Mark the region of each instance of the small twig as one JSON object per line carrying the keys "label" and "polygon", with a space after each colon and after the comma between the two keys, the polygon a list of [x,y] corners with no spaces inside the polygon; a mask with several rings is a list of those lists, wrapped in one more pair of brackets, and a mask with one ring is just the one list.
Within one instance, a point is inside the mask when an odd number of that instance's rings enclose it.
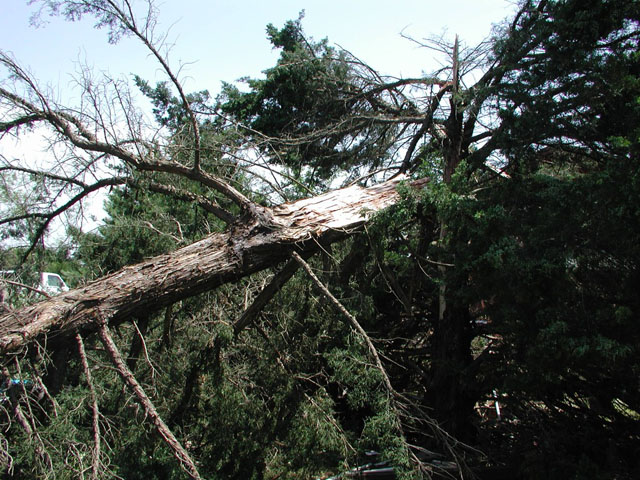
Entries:
{"label": "small twig", "polygon": [[143,221],[142,224],[143,225],[151,230],[156,233],[162,236],[168,236],[178,244],[179,244],[184,240],[170,233],[164,232],[155,227],[151,222],[147,221]]}
{"label": "small twig", "polygon": [[132,322],[139,340],[142,351],[144,354],[145,359],[150,368],[151,372],[151,376],[154,380],[156,375],[156,370],[152,363],[150,358],[148,352],[145,339],[143,333],[138,326],[137,322]]}
{"label": "small twig", "polygon": [[26,289],[43,296],[48,299],[52,297],[48,294],[48,293],[44,291],[29,285],[19,282],[12,281],[4,278],[0,278],[0,282]]}

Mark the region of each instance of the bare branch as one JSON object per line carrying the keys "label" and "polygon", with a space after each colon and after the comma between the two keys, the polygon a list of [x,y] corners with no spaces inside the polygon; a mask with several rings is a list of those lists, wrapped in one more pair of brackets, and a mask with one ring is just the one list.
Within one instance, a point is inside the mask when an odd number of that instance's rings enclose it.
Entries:
{"label": "bare branch", "polygon": [[[282,269],[275,274],[268,285],[264,287],[249,307],[245,309],[239,318],[233,323],[234,332],[236,336],[246,327],[252,323],[266,305],[295,273],[299,267],[295,259],[289,261]],[[316,252],[305,252],[303,255],[308,258]]]}
{"label": "bare branch", "polygon": [[146,394],[142,387],[127,366],[112,337],[104,319],[102,319],[99,328],[99,334],[103,344],[110,358],[122,379],[135,395],[158,432],[172,451],[174,455],[179,461],[181,466],[193,480],[201,480],[201,477],[193,460],[162,419],[158,413],[150,398]]}
{"label": "bare branch", "polygon": [[61,6],[66,7],[65,16],[69,19],[73,20],[85,14],[90,14],[99,19],[98,26],[107,26],[109,30],[109,41],[114,44],[124,35],[130,35],[140,40],[158,62],[178,92],[184,108],[188,115],[194,137],[193,160],[193,167],[196,171],[200,169],[201,155],[201,148],[200,131],[198,121],[180,81],[170,66],[166,56],[162,55],[160,51],[164,45],[162,41],[157,44],[154,38],[154,30],[157,12],[152,1],[147,1],[147,10],[140,27],[131,4],[128,0],[123,0],[119,2],[115,0],[52,0],[48,2],[52,13],[56,13]]}
{"label": "bare branch", "polygon": [[433,126],[433,121],[435,113],[440,104],[444,95],[452,89],[451,83],[445,83],[440,89],[436,95],[432,99],[428,110],[425,114],[425,117],[423,123],[418,131],[413,136],[410,144],[406,152],[398,173],[405,173],[410,169],[412,157],[419,142],[424,136]]}
{"label": "bare branch", "polygon": [[10,285],[29,290],[39,295],[41,295],[45,298],[51,298],[47,292],[26,284],[14,281],[9,280],[5,278],[0,278],[0,283],[4,283]]}
{"label": "bare branch", "polygon": [[55,174],[49,172],[28,168],[17,166],[9,165],[4,166],[0,166],[0,172],[5,171],[13,171],[32,175],[39,176],[52,180],[69,183],[83,188],[88,188],[87,184],[74,178]]}
{"label": "bare branch", "polygon": [[89,390],[92,414],[92,422],[94,437],[94,445],[92,461],[92,479],[96,480],[100,478],[101,454],[101,436],[99,420],[99,410],[97,400],[97,396],[93,382],[91,373],[86,354],[82,337],[80,333],[76,333],[76,340],[81,361]]}
{"label": "bare branch", "polygon": [[211,213],[222,220],[227,223],[232,223],[235,219],[232,214],[221,207],[214,201],[202,196],[185,190],[179,189],[171,185],[166,185],[155,182],[150,182],[145,185],[151,191],[170,196],[178,200],[195,203],[205,210]]}
{"label": "bare branch", "polygon": [[79,202],[90,194],[106,186],[120,185],[127,183],[127,179],[121,178],[108,178],[97,182],[92,185],[87,186],[79,193],[67,201],[67,202],[51,212],[43,213],[32,213],[1,219],[0,224],[9,223],[29,218],[43,218],[44,220],[39,226],[34,235],[31,243],[29,247],[25,252],[23,256],[24,261],[32,252],[52,221],[64,212],[70,209]]}

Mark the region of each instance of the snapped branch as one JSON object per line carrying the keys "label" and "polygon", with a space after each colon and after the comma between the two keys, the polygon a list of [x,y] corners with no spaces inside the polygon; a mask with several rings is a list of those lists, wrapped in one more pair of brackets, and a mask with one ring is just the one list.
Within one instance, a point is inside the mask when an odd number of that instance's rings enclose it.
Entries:
{"label": "snapped branch", "polygon": [[193,480],[200,480],[201,478],[194,461],[169,428],[160,416],[153,403],[126,364],[112,337],[106,322],[103,320],[100,325],[99,330],[100,338],[111,360],[122,379],[135,395],[158,432],[179,461],[181,466]]}

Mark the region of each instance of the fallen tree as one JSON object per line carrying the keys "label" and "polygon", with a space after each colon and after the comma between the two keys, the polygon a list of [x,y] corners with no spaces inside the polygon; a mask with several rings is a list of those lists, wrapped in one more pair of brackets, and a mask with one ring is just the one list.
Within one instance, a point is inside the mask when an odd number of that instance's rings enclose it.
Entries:
{"label": "fallen tree", "polygon": [[[46,11],[75,21],[85,15],[98,18],[98,26],[106,28],[113,43],[123,36],[138,38],[169,80],[154,88],[139,78],[137,85],[157,109],[153,123],[135,104],[126,82],[110,77],[95,80],[87,69],[78,80],[81,96],[78,106],[58,103],[9,53],[0,52],[0,66],[8,79],[0,85],[0,107],[5,115],[0,125],[0,138],[20,137],[25,129],[36,133],[48,155],[41,165],[0,152],[1,194],[12,201],[0,214],[0,229],[25,243],[19,254],[23,263],[38,255],[55,223],[61,222],[80,232],[85,201],[97,191],[115,190],[114,197],[143,197],[151,193],[175,210],[165,226],[143,222],[156,233],[174,238],[174,245],[154,251],[171,252],[136,263],[140,256],[105,269],[119,271],[38,304],[0,313],[0,352],[5,380],[22,378],[21,359],[27,359],[29,370],[51,402],[55,417],[58,388],[68,350],[77,349],[91,400],[92,450],[91,470],[93,479],[108,470],[103,446],[107,444],[97,377],[92,374],[91,350],[84,349],[84,340],[98,335],[110,363],[183,470],[197,480],[202,457],[194,454],[170,411],[164,421],[165,408],[153,388],[146,388],[144,374],[135,368],[135,360],[145,339],[146,327],[137,328],[141,318],[178,302],[274,266],[275,275],[250,304],[238,309],[233,327],[235,334],[255,322],[255,330],[264,333],[257,316],[299,268],[299,261],[359,231],[372,215],[399,201],[400,174],[411,170],[387,149],[409,142],[410,133],[395,120],[389,123],[389,113],[404,118],[404,109],[414,111],[402,90],[413,83],[441,100],[449,89],[440,79],[380,82],[377,74],[358,62],[353,63],[353,85],[340,94],[340,139],[327,142],[336,153],[350,145],[360,151],[356,162],[346,150],[331,159],[344,159],[328,178],[314,162],[322,163],[326,152],[304,151],[302,169],[291,169],[280,161],[288,148],[317,140],[315,132],[299,140],[283,134],[262,133],[230,111],[210,105],[207,92],[187,94],[163,52],[165,37],[154,32],[156,10],[153,0],[142,2],[149,8],[138,10],[129,1],[57,0],[41,2],[40,14]],[[35,443],[36,463],[42,471],[54,471],[55,455],[48,454],[30,409],[31,401],[23,387],[23,396],[13,405],[20,429],[13,433]],[[217,340],[195,355],[192,365],[184,364],[187,381],[173,412],[182,411],[196,393],[196,378],[221,348]],[[110,328],[129,321],[138,335],[125,355],[110,334]],[[193,228],[185,238],[205,238],[180,249],[172,250],[185,242],[178,214],[180,206],[193,208]],[[384,178],[396,178],[368,188],[353,186],[322,194],[339,177],[347,185]],[[10,451],[21,441],[0,439],[0,457],[10,458]],[[376,137],[376,149],[359,148],[360,139]],[[324,58],[333,66],[347,65],[341,54]],[[413,115],[411,132],[427,121]],[[356,121],[360,109],[374,116]],[[329,85],[339,78],[338,74],[328,77]],[[182,358],[178,348],[169,357]],[[417,147],[415,143],[406,155],[410,158]],[[292,393],[308,392],[297,385]],[[165,97],[167,87],[177,95]],[[29,157],[26,148],[17,157]],[[306,200],[290,201],[306,194]],[[316,133],[325,136],[324,126]],[[412,183],[419,188],[424,180]]]}
{"label": "fallen tree", "polygon": [[[164,479],[174,463],[157,458],[154,443],[138,429],[148,422],[190,477],[269,478],[315,478],[328,472],[322,460],[355,462],[354,437],[389,450],[418,477],[445,472],[452,477],[494,476],[573,471],[577,462],[584,471],[622,475],[634,469],[638,406],[634,331],[638,256],[629,199],[636,198],[637,122],[635,53],[638,45],[638,7],[632,2],[523,1],[512,22],[496,29],[493,41],[468,50],[460,41],[426,40],[423,45],[447,57],[440,71],[413,79],[384,77],[346,52],[304,37],[299,20],[267,29],[273,46],[283,51],[276,66],[241,89],[228,85],[213,106],[204,91],[188,94],[165,58],[162,37],[154,33],[154,1],[139,19],[129,0],[43,0],[36,2],[72,20],[92,15],[115,42],[125,34],[140,39],[165,72],[167,83],[136,82],[155,108],[156,122],[145,122],[125,84],[114,77],[98,82],[85,71],[80,77],[81,101],[63,106],[8,54],[0,54],[0,67],[8,72],[0,87],[0,142],[31,128],[47,139],[48,162],[36,166],[26,147],[17,158],[0,153],[1,237],[24,240],[20,255],[38,262],[53,221],[79,213],[81,202],[95,191],[109,189],[123,204],[104,233],[130,248],[110,264],[90,264],[116,273],[57,298],[0,316],[0,345],[8,394],[0,450],[7,472],[34,466],[30,478],[61,475],[106,478],[110,462],[128,479],[157,467]],[[428,200],[413,210],[399,209],[345,250],[327,251],[322,266],[305,267],[304,259],[360,229],[368,216],[398,199],[394,182],[367,189],[352,188],[314,197],[342,178],[347,182],[422,171],[437,184]],[[242,291],[218,287],[267,268],[275,272],[270,281],[253,282]],[[142,225],[168,241],[155,250],[131,234]],[[215,290],[183,305],[174,338],[172,301]],[[167,305],[163,324],[153,324],[147,314]],[[143,409],[144,419],[134,417],[124,390]],[[500,402],[502,423],[482,413]],[[461,455],[461,440],[484,451]],[[313,282],[290,278],[301,265]],[[44,410],[28,385],[49,398]],[[131,321],[113,339],[108,327]],[[273,207],[303,193],[311,198]],[[252,330],[231,340],[230,325],[236,334],[249,325]],[[175,251],[212,231],[222,232]],[[335,328],[337,312],[349,328]],[[76,338],[78,357],[66,355]],[[110,434],[113,424],[124,434],[119,439]],[[74,415],[57,415],[58,403]],[[578,426],[588,434],[566,436]],[[292,465],[313,464],[303,472]]]}
{"label": "fallen tree", "polygon": [[[159,309],[180,300],[215,288],[269,267],[274,267],[291,256],[291,251],[312,252],[320,247],[344,238],[358,231],[371,215],[395,203],[399,198],[397,187],[401,180],[396,179],[368,188],[353,186],[264,210],[265,215],[270,219],[268,224],[253,220],[247,223],[236,223],[227,232],[213,234],[195,243],[171,253],[152,258],[136,265],[128,266],[99,280],[36,304],[7,313],[0,318],[0,354],[7,355],[28,347],[33,342],[59,342],[72,339],[79,330],[84,334],[94,331],[104,322],[115,325],[144,313]],[[425,179],[411,183],[417,188],[425,184]]]}

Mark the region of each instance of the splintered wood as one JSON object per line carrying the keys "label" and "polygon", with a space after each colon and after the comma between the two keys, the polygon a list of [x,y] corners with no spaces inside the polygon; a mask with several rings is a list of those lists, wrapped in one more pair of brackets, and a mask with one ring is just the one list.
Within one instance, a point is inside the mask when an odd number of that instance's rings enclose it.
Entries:
{"label": "splintered wood", "polygon": [[[0,353],[5,354],[18,351],[35,341],[54,343],[65,342],[77,332],[95,332],[102,318],[114,325],[157,310],[185,298],[213,289],[227,282],[231,282],[289,259],[292,251],[313,252],[320,245],[340,240],[358,231],[371,215],[397,202],[399,197],[397,190],[400,178],[368,188],[354,186],[306,199],[278,206],[268,211],[272,216],[272,223],[266,227],[255,223],[236,225],[225,233],[212,234],[200,241],[168,254],[152,258],[139,264],[125,267],[119,271],[81,287],[31,306],[7,313],[0,317]],[[421,188],[427,180],[418,180],[410,185]]]}

